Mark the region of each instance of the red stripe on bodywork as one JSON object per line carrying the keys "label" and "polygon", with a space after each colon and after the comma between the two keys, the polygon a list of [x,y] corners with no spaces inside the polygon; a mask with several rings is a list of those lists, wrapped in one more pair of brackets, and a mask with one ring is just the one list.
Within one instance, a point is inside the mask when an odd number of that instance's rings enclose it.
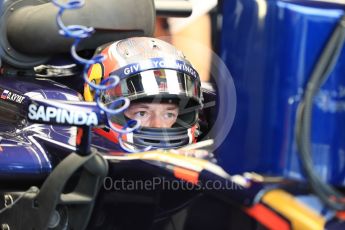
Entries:
{"label": "red stripe on bodywork", "polygon": [[177,178],[182,179],[188,182],[190,182],[194,184],[197,184],[199,180],[199,173],[194,171],[183,168],[178,167],[174,167],[174,176]]}
{"label": "red stripe on bodywork", "polygon": [[[93,131],[95,133],[106,138],[107,139],[115,143],[119,143],[118,138],[119,140],[119,133],[116,132],[110,129],[109,131],[105,131],[104,129],[100,128],[94,128]],[[125,142],[127,139],[126,135],[123,135],[122,138]],[[119,125],[119,129],[121,128]]]}
{"label": "red stripe on bodywork", "polygon": [[245,209],[246,213],[255,219],[263,225],[269,229],[274,230],[290,230],[290,225],[288,222],[273,211],[262,204],[257,204],[253,206]]}
{"label": "red stripe on bodywork", "polygon": [[78,128],[77,130],[76,143],[78,145],[82,144],[81,143],[82,138],[83,134],[83,129],[82,128]]}

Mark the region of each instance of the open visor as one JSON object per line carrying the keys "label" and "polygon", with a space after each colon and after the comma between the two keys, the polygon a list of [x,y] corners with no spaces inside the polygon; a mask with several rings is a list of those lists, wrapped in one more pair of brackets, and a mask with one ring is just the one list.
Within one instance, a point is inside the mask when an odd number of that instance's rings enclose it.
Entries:
{"label": "open visor", "polygon": [[192,99],[196,105],[201,105],[200,90],[200,81],[194,77],[184,73],[169,69],[157,69],[155,70],[148,70],[132,76],[122,79],[116,87],[105,92],[104,97],[106,103],[114,100],[120,97],[128,97],[131,101],[133,100],[149,98],[166,98],[170,99],[175,97],[181,99],[185,98]]}

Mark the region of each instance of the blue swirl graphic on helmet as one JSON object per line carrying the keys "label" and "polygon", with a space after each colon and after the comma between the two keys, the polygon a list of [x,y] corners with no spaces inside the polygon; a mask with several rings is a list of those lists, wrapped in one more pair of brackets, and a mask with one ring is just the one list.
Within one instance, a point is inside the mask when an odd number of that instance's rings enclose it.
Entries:
{"label": "blue swirl graphic on helmet", "polygon": [[[90,59],[81,58],[77,53],[77,47],[81,40],[91,36],[94,32],[94,28],[80,25],[71,25],[65,26],[62,20],[62,16],[65,10],[71,10],[81,8],[85,2],[84,0],[72,0],[66,3],[61,3],[57,0],[52,0],[53,4],[60,8],[59,9],[56,19],[57,24],[60,29],[59,32],[62,36],[75,39],[71,47],[71,54],[74,59],[81,64],[84,65],[83,78],[88,85],[95,93],[95,100],[99,108],[104,111],[108,115],[114,115],[122,112],[127,109],[130,103],[129,99],[121,96],[107,106],[101,101],[100,97],[101,93],[117,86],[121,79],[115,74],[110,74],[109,78],[102,80],[99,85],[92,82],[88,79],[88,69],[94,64],[104,61],[107,57],[103,55],[97,55]],[[108,124],[110,128],[119,134],[119,143],[122,149],[128,152],[148,151],[151,147],[149,146],[143,149],[133,149],[126,146],[122,139],[123,135],[131,133],[140,127],[140,122],[132,120],[127,123],[124,127],[120,129],[115,127],[108,118]]]}

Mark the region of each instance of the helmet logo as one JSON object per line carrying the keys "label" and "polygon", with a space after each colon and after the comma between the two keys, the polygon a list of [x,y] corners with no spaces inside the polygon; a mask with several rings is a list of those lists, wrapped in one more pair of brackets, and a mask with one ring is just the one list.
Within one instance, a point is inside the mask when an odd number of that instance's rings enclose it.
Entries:
{"label": "helmet logo", "polygon": [[[98,63],[95,64],[90,67],[88,75],[89,80],[95,84],[99,84],[101,81],[104,73],[104,69],[102,64]],[[84,89],[84,97],[86,101],[93,101],[94,95],[94,93],[90,86],[87,84],[85,84]]]}
{"label": "helmet logo", "polygon": [[178,60],[174,60],[158,58],[154,58],[152,59],[146,60],[142,62],[130,64],[119,69],[113,72],[111,73],[113,73],[120,76],[120,78],[125,78],[132,75],[137,74],[143,71],[153,69],[171,69],[180,71],[192,76],[198,79],[198,75],[196,70],[186,62]]}
{"label": "helmet logo", "polygon": [[103,68],[101,64],[99,63],[95,63],[97,64],[92,65],[91,70],[90,68],[89,79],[90,81],[95,80],[95,83],[98,84],[99,84],[103,76]]}

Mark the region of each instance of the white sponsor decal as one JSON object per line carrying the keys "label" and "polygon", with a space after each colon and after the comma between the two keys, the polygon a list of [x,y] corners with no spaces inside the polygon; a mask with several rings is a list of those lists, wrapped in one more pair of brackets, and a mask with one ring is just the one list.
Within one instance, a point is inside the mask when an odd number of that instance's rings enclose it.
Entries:
{"label": "white sponsor decal", "polygon": [[177,62],[166,60],[155,60],[151,61],[133,64],[123,69],[123,73],[128,76],[128,75],[132,75],[134,73],[138,72],[143,69],[150,68],[174,68],[188,73],[192,75],[192,76],[196,76],[197,74],[194,69],[190,66],[182,62]]}
{"label": "white sponsor decal", "polygon": [[95,112],[91,112],[87,113],[82,111],[75,110],[77,111],[71,111],[59,108],[49,107],[42,106],[42,105],[38,106],[34,104],[30,104],[29,107],[29,112],[28,117],[32,120],[37,120],[37,121],[41,120],[47,122],[55,121],[55,122],[60,124],[81,125],[98,125],[98,120],[97,116]]}

